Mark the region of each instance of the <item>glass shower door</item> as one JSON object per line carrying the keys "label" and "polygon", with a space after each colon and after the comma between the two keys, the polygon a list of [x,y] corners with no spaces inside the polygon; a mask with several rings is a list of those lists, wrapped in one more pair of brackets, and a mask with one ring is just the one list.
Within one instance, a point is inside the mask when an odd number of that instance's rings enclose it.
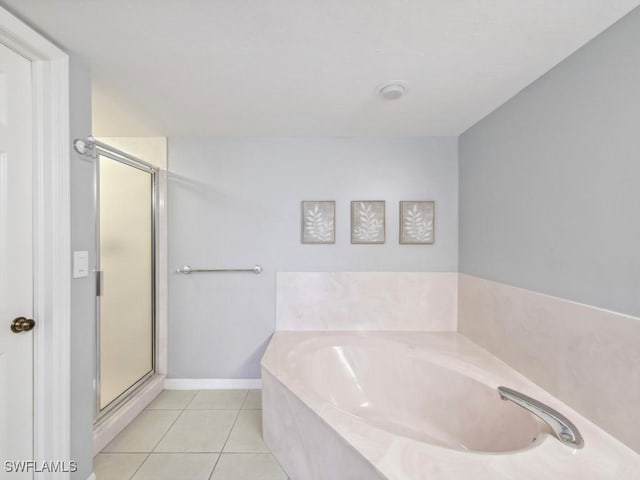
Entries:
{"label": "glass shower door", "polygon": [[98,162],[98,236],[99,246],[98,339],[98,416],[114,405],[128,393],[152,374],[154,370],[154,229],[154,172],[101,155]]}

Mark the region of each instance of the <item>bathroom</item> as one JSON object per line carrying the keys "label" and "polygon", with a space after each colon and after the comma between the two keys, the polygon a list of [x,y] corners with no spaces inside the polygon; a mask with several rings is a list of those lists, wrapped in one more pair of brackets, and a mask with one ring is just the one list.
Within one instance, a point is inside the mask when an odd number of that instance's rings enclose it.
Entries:
{"label": "bathroom", "polygon": [[[0,478],[99,480],[187,479],[235,480],[514,479],[640,479],[640,222],[640,143],[640,0],[425,1],[413,0],[297,2],[286,0],[232,2],[176,1],[1,0],[0,5],[0,105],[0,133],[0,168],[0,201],[1,311],[8,322],[0,341]],[[10,130],[14,101],[12,74],[32,79],[32,124],[34,148]],[[18,174],[33,206],[31,231],[18,218]],[[19,243],[6,240],[14,226],[33,239],[32,257],[18,257]],[[12,170],[13,151],[35,158],[29,168]],[[33,264],[32,278],[22,274],[26,260]],[[33,285],[27,297],[18,286]]]}

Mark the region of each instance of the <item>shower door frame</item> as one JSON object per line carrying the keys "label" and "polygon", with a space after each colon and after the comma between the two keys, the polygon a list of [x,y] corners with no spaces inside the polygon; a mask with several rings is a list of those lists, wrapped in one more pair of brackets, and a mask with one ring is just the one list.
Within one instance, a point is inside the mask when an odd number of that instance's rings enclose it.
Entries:
{"label": "shower door frame", "polygon": [[[158,188],[158,168],[110,146],[109,149],[101,148],[96,152],[94,179],[94,201],[96,216],[95,220],[96,250],[96,297],[95,310],[96,314],[95,357],[95,405],[94,426],[107,418],[109,414],[113,412],[123,405],[132,397],[156,374],[157,334],[157,264]],[[100,344],[100,324],[101,320],[100,309],[101,290],[103,286],[102,277],[100,247],[100,168],[101,156],[105,157],[150,174],[151,180],[151,272],[151,320],[152,324],[151,337],[151,370],[124,391],[103,408],[101,408],[101,400],[100,359],[101,355]]]}

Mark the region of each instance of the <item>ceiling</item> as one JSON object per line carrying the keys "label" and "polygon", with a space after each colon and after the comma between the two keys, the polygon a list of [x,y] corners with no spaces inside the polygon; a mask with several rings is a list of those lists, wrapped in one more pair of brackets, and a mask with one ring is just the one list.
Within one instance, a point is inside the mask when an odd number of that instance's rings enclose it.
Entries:
{"label": "ceiling", "polygon": [[[152,0],[2,0],[6,6],[64,48],[80,56],[92,70],[94,82],[94,134],[104,136],[389,136],[458,135],[638,5],[640,0]],[[384,101],[376,95],[377,88],[394,79],[408,84],[407,94],[397,101]]]}

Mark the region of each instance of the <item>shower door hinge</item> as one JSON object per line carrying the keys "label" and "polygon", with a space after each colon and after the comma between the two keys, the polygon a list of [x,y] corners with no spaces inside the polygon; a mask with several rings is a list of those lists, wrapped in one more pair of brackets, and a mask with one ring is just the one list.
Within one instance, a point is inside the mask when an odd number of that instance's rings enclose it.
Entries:
{"label": "shower door hinge", "polygon": [[104,281],[103,276],[103,271],[97,270],[95,271],[96,277],[96,296],[99,296],[98,297],[103,295],[103,285]]}

